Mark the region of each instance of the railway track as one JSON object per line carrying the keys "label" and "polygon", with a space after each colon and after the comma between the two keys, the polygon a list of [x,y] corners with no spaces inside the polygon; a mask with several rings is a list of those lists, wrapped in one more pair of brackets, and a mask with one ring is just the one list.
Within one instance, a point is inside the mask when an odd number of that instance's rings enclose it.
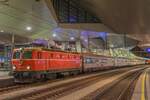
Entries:
{"label": "railway track", "polygon": [[[114,76],[128,71],[134,69],[132,68],[124,68],[126,69],[115,70],[111,72],[108,73],[108,72],[105,73],[92,76],[82,79],[80,79],[68,82],[69,83],[59,84],[61,85],[51,86],[53,87],[49,86],[49,85],[54,82],[54,83],[58,81],[58,82],[64,79],[59,79],[51,81],[50,81],[43,83],[29,84],[21,85],[17,85],[6,88],[0,88],[0,95],[12,93],[16,91],[25,90],[28,88],[36,87],[44,85],[48,86],[46,87],[48,88],[44,88],[37,91],[33,91],[29,93],[27,93],[27,92],[22,95],[17,95],[13,97],[8,98],[5,100],[43,100],[47,99],[47,98],[51,100],[51,99],[53,100],[61,97],[66,95],[83,88],[87,87],[92,84],[97,83],[95,82],[101,81],[107,78],[113,77]],[[84,75],[74,76],[77,77],[82,76],[86,76],[86,74]],[[69,77],[64,80],[66,80],[70,78],[70,79],[74,77]]]}
{"label": "railway track", "polygon": [[[28,88],[35,86],[38,86],[51,83],[54,82],[60,81],[64,79],[56,79],[54,80],[46,81],[45,83],[45,80],[43,84],[43,82],[39,82],[35,84],[36,83],[32,84],[17,84],[11,85],[7,87],[4,87],[0,88],[0,94],[8,93],[11,92],[23,89]],[[84,74],[80,75],[67,77],[65,79],[73,78],[81,76],[85,76],[88,74]],[[129,69],[133,69],[131,68],[125,68],[120,70],[124,70],[124,71]]]}
{"label": "railway track", "polygon": [[52,100],[56,99],[60,97],[68,94],[88,86],[95,83],[99,81],[101,81],[109,77],[113,77],[114,76],[122,73],[126,71],[127,70],[118,70],[120,71],[115,71],[111,73],[107,74],[109,73],[106,73],[102,75],[101,74],[96,76],[90,77],[76,81],[74,81],[67,83],[52,87],[47,87],[46,89],[42,89],[39,91],[35,91],[31,93],[18,96],[14,97],[10,99],[6,99],[9,100],[41,100],[45,99],[44,100],[48,98],[48,99]]}
{"label": "railway track", "polygon": [[[64,79],[65,78],[61,78],[52,80],[44,81],[43,81],[35,83],[22,83],[24,84],[17,83],[19,84],[15,83],[13,84],[15,85],[11,85],[6,87],[1,87],[0,90],[0,95],[3,94],[15,91],[28,88],[33,87],[39,86],[43,85],[48,84],[59,81],[64,80]],[[70,76],[66,77],[65,80],[70,79],[68,78],[73,78],[81,76],[86,76],[86,74],[81,74],[83,75]]]}
{"label": "railway track", "polygon": [[[43,85],[48,84],[59,81],[60,81],[64,79],[57,79],[48,81],[33,83],[27,84],[17,84],[17,83],[13,85],[6,87],[4,87],[0,88],[0,95],[7,93],[14,92],[12,91],[17,91],[29,88]],[[68,78],[69,78],[69,77],[68,76]]]}
{"label": "railway track", "polygon": [[131,100],[131,97],[135,86],[139,76],[143,73],[144,69],[140,69],[142,70],[139,70],[135,72],[130,73],[125,76],[122,77],[112,83],[108,84],[103,87],[99,89],[98,89],[92,93],[88,95],[87,96],[82,98],[81,100]]}
{"label": "railway track", "polygon": [[12,91],[16,91],[20,89],[25,88],[28,86],[26,85],[19,85],[15,84],[15,85],[7,87],[0,88],[0,94],[2,94],[7,93]]}
{"label": "railway track", "polygon": [[[51,83],[59,81],[64,80],[64,79],[55,79],[55,80],[46,81],[46,82],[44,81],[44,83],[43,82],[33,83],[32,84],[17,84],[17,83],[13,85],[11,85],[7,87],[2,87],[0,88],[0,95],[5,94],[5,93],[13,92],[13,91],[17,91],[17,90],[26,89],[26,88],[35,87],[35,86],[41,86],[41,85],[50,84]],[[69,79],[69,78],[75,78],[75,77],[79,77],[79,75],[78,76],[67,77],[67,78],[65,78],[65,79]],[[84,75],[80,75],[80,76],[84,76]],[[85,74],[86,75],[86,74]]]}

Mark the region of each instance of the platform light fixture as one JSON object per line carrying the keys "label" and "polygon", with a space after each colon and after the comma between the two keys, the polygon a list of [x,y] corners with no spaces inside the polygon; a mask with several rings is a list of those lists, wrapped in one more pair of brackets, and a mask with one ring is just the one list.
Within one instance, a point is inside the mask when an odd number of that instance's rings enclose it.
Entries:
{"label": "platform light fixture", "polygon": [[146,52],[150,53],[150,48],[146,48]]}
{"label": "platform light fixture", "polygon": [[0,32],[4,32],[4,30],[1,30]]}
{"label": "platform light fixture", "polygon": [[114,45],[112,44],[109,46],[112,48],[114,48]]}
{"label": "platform light fixture", "polygon": [[70,41],[71,39],[72,41],[76,39],[74,37],[70,37]]}
{"label": "platform light fixture", "polygon": [[31,26],[27,26],[26,29],[27,31],[31,31],[32,29],[32,27]]}
{"label": "platform light fixture", "polygon": [[58,35],[55,33],[53,33],[52,36],[55,37]]}
{"label": "platform light fixture", "polygon": [[88,42],[88,40],[86,39],[83,41]]}

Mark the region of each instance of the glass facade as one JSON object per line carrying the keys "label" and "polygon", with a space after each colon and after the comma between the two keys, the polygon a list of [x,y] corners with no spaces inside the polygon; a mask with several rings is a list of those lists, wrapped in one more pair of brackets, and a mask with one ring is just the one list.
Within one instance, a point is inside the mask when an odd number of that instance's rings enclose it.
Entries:
{"label": "glass facade", "polygon": [[57,16],[60,23],[101,23],[101,20],[100,20],[94,16],[94,15],[89,12],[88,12],[81,7],[80,8],[80,3],[79,5],[78,0],[52,0],[53,6],[55,10]]}

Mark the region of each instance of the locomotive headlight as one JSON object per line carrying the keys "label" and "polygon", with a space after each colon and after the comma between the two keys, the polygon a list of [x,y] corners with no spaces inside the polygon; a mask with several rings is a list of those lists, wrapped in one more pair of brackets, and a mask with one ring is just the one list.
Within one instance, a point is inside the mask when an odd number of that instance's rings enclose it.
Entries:
{"label": "locomotive headlight", "polygon": [[12,67],[14,71],[16,68],[16,66],[14,64],[13,67]]}
{"label": "locomotive headlight", "polygon": [[27,70],[30,70],[31,67],[29,66],[27,66]]}

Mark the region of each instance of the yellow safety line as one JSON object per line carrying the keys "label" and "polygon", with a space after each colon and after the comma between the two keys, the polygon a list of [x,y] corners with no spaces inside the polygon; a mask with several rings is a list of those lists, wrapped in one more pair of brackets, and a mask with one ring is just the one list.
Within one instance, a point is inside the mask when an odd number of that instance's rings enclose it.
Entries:
{"label": "yellow safety line", "polygon": [[146,76],[146,72],[145,72],[142,78],[142,82],[141,93],[141,100],[145,100],[145,82]]}

